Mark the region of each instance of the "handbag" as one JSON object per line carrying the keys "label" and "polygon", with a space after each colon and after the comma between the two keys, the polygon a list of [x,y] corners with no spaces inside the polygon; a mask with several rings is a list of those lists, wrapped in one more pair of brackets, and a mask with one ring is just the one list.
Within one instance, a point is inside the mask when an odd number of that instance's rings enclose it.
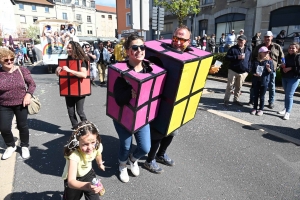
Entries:
{"label": "handbag", "polygon": [[[33,95],[31,95],[31,99],[30,103],[27,108],[28,109],[28,113],[31,115],[36,114],[40,111],[41,107],[41,102],[40,104],[39,98]],[[22,77],[24,82],[25,90],[27,91],[26,83],[22,73],[19,67],[18,68],[18,69]]]}

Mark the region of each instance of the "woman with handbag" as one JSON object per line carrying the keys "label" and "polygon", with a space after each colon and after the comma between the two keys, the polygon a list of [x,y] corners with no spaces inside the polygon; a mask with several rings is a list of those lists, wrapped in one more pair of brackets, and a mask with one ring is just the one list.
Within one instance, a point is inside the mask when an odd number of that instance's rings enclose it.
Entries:
{"label": "woman with handbag", "polygon": [[284,89],[285,93],[285,101],[284,99],[285,106],[283,110],[278,112],[278,114],[284,115],[283,118],[284,120],[288,120],[290,116],[290,113],[292,109],[293,101],[293,97],[296,90],[299,84],[299,72],[297,72],[300,67],[300,54],[298,54],[299,50],[299,44],[297,43],[291,43],[288,49],[288,53],[285,57],[285,64],[283,61],[283,63],[280,70],[282,78],[282,85]]}
{"label": "woman with handbag", "polygon": [[[15,56],[13,52],[4,48],[0,48],[0,64],[3,66],[0,69],[0,131],[7,147],[7,148],[2,156],[2,159],[6,159],[10,157],[16,149],[14,138],[11,130],[13,117],[16,116],[17,127],[19,131],[20,137],[20,142],[22,157],[25,159],[30,157],[29,146],[29,129],[27,123],[27,119],[28,113],[27,106],[31,103],[31,98],[34,92],[36,87],[35,83],[30,74],[30,71],[26,68],[14,66],[14,58]],[[27,87],[27,90],[24,84],[24,80]]]}
{"label": "woman with handbag", "polygon": [[[87,76],[89,58],[86,55],[84,51],[78,42],[70,41],[67,47],[68,58],[66,59],[73,60],[79,60],[83,61],[80,68],[80,71],[76,71],[72,70],[67,66],[59,67],[57,67],[56,71],[56,75],[59,76],[60,72],[63,70],[76,76],[79,78],[86,78]],[[85,121],[87,120],[86,116],[84,112],[84,108],[85,96],[75,97],[77,96],[73,97],[65,97],[66,104],[68,112],[69,117],[72,125],[71,129],[73,130],[77,127],[78,121],[75,112],[75,108],[80,119],[81,121]]]}

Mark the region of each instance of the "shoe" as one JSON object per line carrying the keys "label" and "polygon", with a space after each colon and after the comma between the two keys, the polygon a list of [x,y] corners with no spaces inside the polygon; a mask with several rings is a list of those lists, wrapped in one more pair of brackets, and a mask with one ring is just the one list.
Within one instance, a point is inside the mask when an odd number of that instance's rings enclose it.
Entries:
{"label": "shoe", "polygon": [[224,106],[229,106],[229,101],[224,100]]}
{"label": "shoe", "polygon": [[16,151],[16,146],[14,147],[7,147],[7,148],[3,154],[2,157],[3,160],[9,159],[7,158],[11,157],[12,154],[14,154],[12,153]]}
{"label": "shoe", "polygon": [[279,114],[284,115],[286,113],[286,109],[281,110],[283,111],[278,111],[277,114]]}
{"label": "shoe", "polygon": [[146,161],[145,160],[144,166],[145,168],[149,170],[149,171],[157,174],[160,174],[164,171],[162,170],[164,169],[160,168],[155,159],[153,160],[149,163]]}
{"label": "shoe", "polygon": [[286,112],[283,118],[285,120],[289,120],[290,114],[291,113]]}
{"label": "shoe", "polygon": [[262,110],[258,110],[256,114],[258,116],[262,116],[263,115],[263,111]]}
{"label": "shoe", "polygon": [[30,157],[30,152],[28,148],[29,147],[23,147],[21,148],[22,156],[25,160],[26,159]]}
{"label": "shoe", "polygon": [[162,156],[158,156],[160,157],[155,156],[157,157],[155,158],[157,162],[170,166],[174,166],[175,164],[175,163],[171,158],[170,159],[166,153]]}
{"label": "shoe", "polygon": [[268,108],[273,109],[275,107],[273,103],[270,103],[268,106]]}
{"label": "shoe", "polygon": [[125,166],[119,166],[120,176],[120,180],[125,183],[127,183],[129,180],[128,172],[127,171],[127,167]]}
{"label": "shoe", "polygon": [[140,172],[137,160],[134,162],[131,161],[130,156],[128,159],[128,163],[129,161],[131,171],[134,176],[138,176],[140,173]]}
{"label": "shoe", "polygon": [[251,115],[255,115],[257,111],[258,110],[254,109],[250,112]]}
{"label": "shoe", "polygon": [[98,86],[95,82],[91,80],[91,84],[94,86]]}
{"label": "shoe", "polygon": [[243,104],[241,102],[237,101],[233,101],[233,103],[239,106],[243,106]]}

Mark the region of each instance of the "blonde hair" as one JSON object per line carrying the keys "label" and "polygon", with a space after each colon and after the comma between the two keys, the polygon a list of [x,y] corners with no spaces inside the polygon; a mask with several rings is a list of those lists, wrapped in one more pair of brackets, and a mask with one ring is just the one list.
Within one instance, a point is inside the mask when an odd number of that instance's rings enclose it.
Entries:
{"label": "blonde hair", "polygon": [[258,54],[257,60],[260,61],[270,60],[270,56],[269,53],[265,55],[267,56],[263,57],[262,54],[264,52],[262,52]]}
{"label": "blonde hair", "polygon": [[10,50],[6,48],[0,48],[0,58],[1,60],[5,58],[11,57],[12,58],[16,57],[15,56],[14,52],[13,52]]}

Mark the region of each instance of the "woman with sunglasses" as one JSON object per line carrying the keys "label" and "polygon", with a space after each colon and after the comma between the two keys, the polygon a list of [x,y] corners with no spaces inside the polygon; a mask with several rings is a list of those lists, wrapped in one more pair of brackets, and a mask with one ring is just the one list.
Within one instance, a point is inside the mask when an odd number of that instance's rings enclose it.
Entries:
{"label": "woman with sunglasses", "polygon": [[[76,76],[80,78],[85,78],[87,77],[88,63],[89,59],[81,47],[79,43],[72,41],[71,40],[67,46],[67,50],[68,58],[66,59],[73,60],[81,60],[82,62],[80,69],[80,71],[76,71],[72,70],[67,66],[59,67],[57,67],[56,71],[56,75],[59,76],[59,73],[63,70]],[[72,125],[71,129],[73,130],[77,127],[78,121],[75,112],[75,108],[79,117],[81,121],[85,121],[87,120],[86,116],[84,112],[84,106],[85,96],[81,96],[79,97],[65,97],[66,104],[68,112],[69,117]]]}
{"label": "woman with sunglasses", "polygon": [[[30,74],[30,71],[26,68],[14,66],[14,53],[6,48],[0,48],[0,65],[2,66],[0,69],[0,131],[7,147],[7,148],[3,154],[1,159],[8,159],[15,152],[16,148],[15,141],[11,130],[13,117],[16,116],[16,121],[20,136],[20,142],[22,157],[25,159],[30,157],[29,146],[29,129],[27,124],[27,120],[28,112],[27,107],[30,103],[32,94],[34,93],[36,87],[35,83]],[[27,90],[25,87],[26,84]]]}
{"label": "woman with sunglasses", "polygon": [[[127,161],[130,165],[131,172],[134,176],[138,176],[140,172],[138,164],[138,159],[145,155],[149,152],[150,148],[150,131],[149,124],[145,126],[135,133],[133,134],[125,129],[123,126],[116,121],[113,121],[116,130],[119,137],[120,142],[118,159],[119,161],[120,181],[124,182],[128,182],[129,178],[127,170]],[[148,73],[152,71],[152,69],[149,62],[144,60],[145,54],[145,48],[143,39],[138,36],[134,35],[130,35],[124,44],[124,47],[128,56],[128,60],[124,62],[126,62],[128,68],[136,72],[141,73]],[[118,77],[114,85],[114,94],[116,102],[119,106],[123,106],[128,103],[132,98],[136,98],[137,94],[132,88],[132,86],[128,84],[124,78]],[[137,146],[133,153],[130,152],[132,141],[134,135],[137,145]]]}

